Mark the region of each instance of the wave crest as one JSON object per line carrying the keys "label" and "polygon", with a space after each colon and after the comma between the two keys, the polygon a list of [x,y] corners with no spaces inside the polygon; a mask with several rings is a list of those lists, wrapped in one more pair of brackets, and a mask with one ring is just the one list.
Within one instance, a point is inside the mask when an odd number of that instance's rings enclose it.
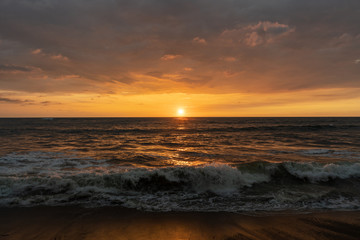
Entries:
{"label": "wave crest", "polygon": [[[315,163],[285,162],[281,163],[259,162],[244,163],[234,166],[223,164],[213,164],[200,166],[152,168],[127,168],[110,165],[105,161],[86,160],[82,159],[68,161],[63,155],[56,159],[48,159],[44,162],[33,155],[34,159],[10,155],[5,158],[0,159],[0,205],[6,206],[59,205],[83,204],[87,206],[119,205],[157,211],[177,210],[208,211],[212,210],[229,211],[266,210],[301,208],[356,208],[360,200],[360,163],[353,162],[331,163],[327,164]],[[19,165],[20,167],[7,172],[6,165],[12,166]]]}

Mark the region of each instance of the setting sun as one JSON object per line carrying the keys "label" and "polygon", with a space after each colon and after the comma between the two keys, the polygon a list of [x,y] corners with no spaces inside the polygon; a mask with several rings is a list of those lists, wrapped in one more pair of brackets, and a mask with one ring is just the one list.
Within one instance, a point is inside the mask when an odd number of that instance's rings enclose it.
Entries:
{"label": "setting sun", "polygon": [[180,116],[184,116],[185,113],[184,109],[180,108],[177,110],[177,115]]}

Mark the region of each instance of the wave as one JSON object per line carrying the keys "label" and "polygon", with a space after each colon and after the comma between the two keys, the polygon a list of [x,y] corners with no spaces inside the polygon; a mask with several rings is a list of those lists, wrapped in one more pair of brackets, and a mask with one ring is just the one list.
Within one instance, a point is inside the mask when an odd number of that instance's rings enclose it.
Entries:
{"label": "wave", "polygon": [[258,162],[252,162],[254,163],[243,164],[239,166],[239,170],[251,171],[258,172],[256,171],[265,172],[270,175],[274,178],[289,178],[289,177],[304,181],[308,181],[312,183],[325,182],[337,179],[360,178],[360,163],[354,162],[325,163],[321,163],[311,162],[307,163],[301,162],[288,162],[280,163]]}
{"label": "wave", "polygon": [[159,127],[151,128],[139,128],[135,127],[119,128],[111,128],[107,129],[101,128],[73,128],[67,129],[61,128],[49,128],[41,127],[31,128],[27,127],[14,129],[12,128],[4,128],[0,129],[0,132],[4,134],[18,134],[27,131],[46,132],[51,131],[55,133],[66,134],[85,134],[89,133],[94,134],[111,134],[134,133],[138,134],[173,133],[180,133],[225,132],[249,132],[258,131],[271,132],[275,131],[292,132],[308,132],[328,130],[328,131],[351,130],[360,130],[360,125],[348,124],[336,125],[330,124],[298,125],[280,125],[258,126],[240,126],[235,124],[232,126],[221,127],[214,125],[215,126],[210,125],[206,127],[199,127],[193,128],[189,125],[182,128],[171,126],[164,128]]}
{"label": "wave", "polygon": [[[88,206],[118,205],[148,210],[165,211],[173,210],[190,211],[246,211],[263,210],[331,208],[338,209],[353,209],[359,207],[360,197],[360,163],[353,162],[331,163],[327,164],[287,162],[281,163],[259,162],[246,163],[234,166],[223,164],[213,164],[193,167],[189,166],[157,168],[150,169],[144,168],[127,168],[109,164],[105,161],[101,161],[90,159],[71,159],[60,155],[56,158],[50,156],[46,161],[34,153],[31,158],[23,156],[9,155],[0,159],[0,205],[7,206],[62,205],[82,204]],[[20,166],[14,169],[15,164]]]}

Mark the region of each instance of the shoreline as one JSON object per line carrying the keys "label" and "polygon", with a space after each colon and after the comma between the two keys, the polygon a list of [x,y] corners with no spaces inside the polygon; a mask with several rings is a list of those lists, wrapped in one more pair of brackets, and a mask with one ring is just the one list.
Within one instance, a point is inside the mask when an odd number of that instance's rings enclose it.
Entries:
{"label": "shoreline", "polygon": [[292,212],[259,212],[255,214],[218,212],[148,212],[120,207],[83,208],[76,206],[40,206],[38,207],[28,207],[0,208],[0,240],[31,239],[47,240],[52,239],[148,239],[204,239],[245,240],[268,239],[318,239],[331,239],[354,240],[360,237],[360,211],[338,211]]}

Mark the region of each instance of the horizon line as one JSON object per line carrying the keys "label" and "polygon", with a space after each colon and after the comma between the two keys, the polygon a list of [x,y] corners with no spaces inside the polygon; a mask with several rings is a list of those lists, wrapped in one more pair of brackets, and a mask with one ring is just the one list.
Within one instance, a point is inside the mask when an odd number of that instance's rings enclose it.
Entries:
{"label": "horizon line", "polygon": [[0,115],[0,119],[12,119],[16,118],[23,119],[29,118],[36,119],[51,119],[72,118],[177,118],[181,119],[190,118],[360,118],[360,116],[175,116],[163,117],[165,116],[159,117],[147,117],[141,116],[143,117],[127,116],[116,117],[100,116],[60,116],[52,117],[48,116],[44,117],[38,116],[33,116],[11,117],[13,116],[7,117],[1,117]]}

